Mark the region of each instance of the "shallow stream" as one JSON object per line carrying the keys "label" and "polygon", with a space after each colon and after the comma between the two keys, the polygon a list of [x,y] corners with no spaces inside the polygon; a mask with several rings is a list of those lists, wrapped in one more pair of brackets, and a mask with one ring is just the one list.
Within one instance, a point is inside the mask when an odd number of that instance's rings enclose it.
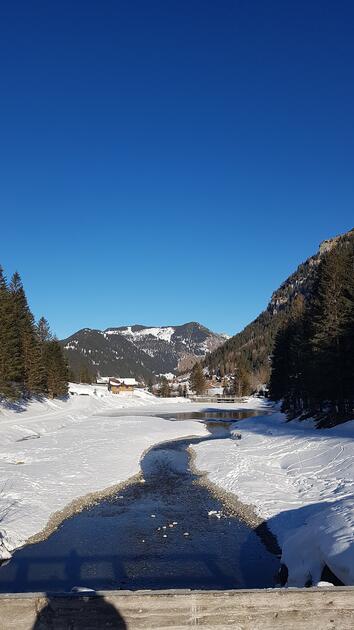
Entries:
{"label": "shallow stream", "polygon": [[[211,410],[196,417],[208,426],[209,436],[200,438],[186,438],[161,444],[149,450],[141,461],[141,480],[69,518],[46,540],[23,548],[15,553],[9,563],[0,567],[0,592],[70,591],[74,587],[87,587],[95,590],[114,589],[216,589],[273,587],[279,566],[279,558],[267,548],[255,531],[229,510],[221,495],[210,490],[202,476],[193,471],[189,447],[202,441],[229,437],[230,423],[256,414],[252,411],[228,412]],[[196,413],[165,415],[170,419],[195,419]],[[241,447],[235,439],[235,448]]]}

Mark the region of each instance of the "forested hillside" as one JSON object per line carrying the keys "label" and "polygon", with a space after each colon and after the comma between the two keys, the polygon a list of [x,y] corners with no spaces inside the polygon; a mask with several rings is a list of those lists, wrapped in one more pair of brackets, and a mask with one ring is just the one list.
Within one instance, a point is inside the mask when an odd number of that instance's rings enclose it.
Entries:
{"label": "forested hillside", "polygon": [[261,313],[258,317],[243,330],[206,357],[204,365],[208,367],[211,373],[228,374],[241,375],[245,385],[243,391],[251,391],[257,384],[269,381],[271,370],[271,359],[278,330],[287,322],[295,302],[300,298],[306,304],[311,297],[318,274],[319,267],[322,260],[328,256],[330,252],[347,243],[349,248],[353,249],[354,237],[354,229],[345,234],[323,242],[320,247],[318,253],[305,261],[298,268],[273,294],[266,310]]}
{"label": "forested hillside", "polygon": [[8,285],[0,266],[0,398],[15,399],[25,396],[38,395],[46,395],[53,397],[66,394],[68,390],[68,370],[60,344],[51,334],[47,321],[42,317],[37,325],[29,308],[25,292],[19,274],[15,273]]}
{"label": "forested hillside", "polygon": [[280,328],[276,337],[272,360],[272,369],[270,383],[270,396],[276,400],[283,399],[283,410],[294,416],[304,413],[310,414],[328,423],[328,417],[332,423],[339,420],[353,417],[354,413],[354,239],[342,241],[322,258],[311,294],[307,302],[299,295],[293,303],[289,318],[285,324]]}

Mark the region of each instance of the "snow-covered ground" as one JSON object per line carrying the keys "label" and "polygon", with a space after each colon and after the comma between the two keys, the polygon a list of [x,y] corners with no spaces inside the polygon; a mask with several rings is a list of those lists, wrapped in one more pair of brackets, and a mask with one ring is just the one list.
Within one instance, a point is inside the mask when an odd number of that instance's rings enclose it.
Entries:
{"label": "snow-covered ground", "polygon": [[285,422],[284,414],[276,413],[270,416],[252,418],[233,425],[233,432],[242,434],[240,440],[225,439],[201,443],[195,447],[197,468],[208,472],[209,479],[220,487],[237,495],[241,501],[254,505],[257,513],[267,521],[270,528],[277,537],[282,550],[282,559],[289,569],[288,586],[303,586],[310,578],[314,584],[319,582],[323,566],[327,565],[345,584],[354,584],[354,421],[326,430],[317,430],[311,422]]}
{"label": "snow-covered ground", "polygon": [[[22,406],[0,407],[0,556],[8,557],[8,552],[24,544],[28,538],[41,531],[55,512],[62,510],[75,499],[92,492],[98,492],[126,480],[138,472],[140,457],[146,449],[159,442],[189,435],[206,435],[206,430],[203,424],[194,421],[174,422],[142,414],[171,411],[175,408],[182,411],[194,407],[184,399],[159,399],[144,391],[123,395],[113,395],[97,387],[80,385],[69,388],[77,394],[64,401],[31,402],[27,407]],[[114,410],[132,413],[136,410],[136,416],[114,417]]]}
{"label": "snow-covered ground", "polygon": [[[28,406],[0,407],[0,556],[7,557],[11,551],[42,530],[54,513],[62,510],[74,500],[89,493],[102,491],[128,479],[139,471],[139,461],[145,450],[160,442],[186,436],[205,436],[208,432],[202,423],[195,421],[171,422],[152,414],[202,410],[209,406],[180,399],[159,399],[145,392],[117,396],[106,392],[104,388],[89,386],[71,386],[72,396],[66,401],[31,402]],[[289,585],[303,585],[310,578],[317,584],[325,563],[346,584],[354,584],[354,421],[328,430],[316,430],[310,421],[286,423],[283,415],[277,411],[271,415],[263,415],[270,407],[261,399],[249,398],[236,407],[258,409],[260,415],[233,425],[232,432],[242,434],[241,441],[228,438],[202,442],[194,447],[197,467],[207,472],[211,481],[239,497],[244,503],[254,505],[256,512],[267,521],[283,549],[283,561],[289,569]],[[235,405],[222,405],[231,409]]]}

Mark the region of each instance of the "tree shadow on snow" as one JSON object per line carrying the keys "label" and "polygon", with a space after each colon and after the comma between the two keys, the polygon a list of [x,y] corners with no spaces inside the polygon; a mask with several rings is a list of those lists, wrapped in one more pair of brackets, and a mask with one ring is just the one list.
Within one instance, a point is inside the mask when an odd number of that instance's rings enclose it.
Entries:
{"label": "tree shadow on snow", "polygon": [[[42,403],[48,401],[48,398],[42,395],[34,395],[30,397],[24,397],[17,400],[0,399],[0,414],[1,412],[1,408],[11,411],[15,413],[22,413],[28,410],[29,405],[33,402],[37,402]],[[58,401],[66,402],[69,398],[69,394],[67,395],[58,397],[53,400]]]}
{"label": "tree shadow on snow", "polygon": [[[270,423],[267,427],[267,418],[262,417],[268,414],[265,414],[257,414],[257,418],[249,418],[256,421],[258,416],[261,418],[259,424],[254,423],[251,429],[247,429],[251,434],[279,437],[313,438],[315,432],[316,440],[321,441],[340,437],[343,439],[353,439],[354,435],[354,429],[348,426],[348,434],[346,431],[346,423],[330,428],[309,427],[305,425],[301,426],[301,422],[297,421],[296,424],[291,421],[280,422],[274,425]],[[271,422],[272,414],[269,414],[269,418]],[[242,424],[240,424],[240,429],[242,429]]]}
{"label": "tree shadow on snow", "polygon": [[[320,533],[314,522],[313,528],[305,529],[311,518],[318,517],[318,522],[323,524],[325,511],[331,508],[335,510],[341,501],[337,502],[326,502],[310,504],[305,506],[290,510],[286,510],[262,523],[254,530],[261,538],[268,548],[266,536],[270,531],[271,538],[276,541],[276,537],[271,532],[289,532],[289,536],[299,534],[298,549],[294,546],[292,553],[297,560],[299,566],[308,567],[308,570],[304,569],[304,579],[302,584],[298,584],[298,586],[313,586],[313,577],[311,574],[311,566],[318,574],[318,579],[328,581],[337,586],[345,585],[335,573],[335,566],[331,567],[331,561],[322,555],[318,545],[316,543],[319,539]],[[283,563],[280,568],[278,579],[280,585],[283,586],[287,583],[289,574],[289,568]],[[313,555],[309,552],[313,548]],[[303,528],[303,537],[300,529]]]}

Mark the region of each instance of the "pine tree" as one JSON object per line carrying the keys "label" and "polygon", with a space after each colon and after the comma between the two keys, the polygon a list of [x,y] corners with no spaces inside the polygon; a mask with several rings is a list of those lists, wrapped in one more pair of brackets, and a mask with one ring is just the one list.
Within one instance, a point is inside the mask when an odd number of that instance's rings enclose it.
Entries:
{"label": "pine tree", "polygon": [[284,398],[289,389],[289,371],[290,361],[288,349],[289,347],[289,337],[288,328],[285,324],[278,332],[275,339],[275,343],[272,358],[272,368],[269,386],[270,396],[273,400],[278,401]]}
{"label": "pine tree", "polygon": [[291,312],[287,321],[278,332],[275,339],[274,349],[272,357],[272,369],[270,381],[270,396],[275,400],[283,399],[283,411],[290,411],[295,415],[303,409],[304,405],[304,400],[308,398],[307,389],[307,378],[306,369],[309,365],[308,350],[308,339],[305,333],[304,303],[303,299],[300,295],[294,302]]}
{"label": "pine tree", "polygon": [[80,380],[77,375],[75,371],[71,368],[69,368],[68,371],[68,378],[69,382],[73,382],[75,383],[80,381]]}
{"label": "pine tree", "polygon": [[343,358],[343,369],[344,373],[343,388],[346,404],[346,412],[347,416],[353,415],[354,411],[354,248],[346,248],[344,266],[345,264],[343,287],[343,295],[346,305],[346,315],[343,323],[342,336]]}
{"label": "pine tree", "polygon": [[20,357],[19,369],[16,380],[23,384],[27,393],[43,393],[45,387],[44,382],[45,379],[40,344],[37,335],[33,316],[29,308],[21,280],[20,275],[16,272],[13,276],[10,285],[10,291],[13,313],[13,324],[17,337],[17,351]]}
{"label": "pine tree", "polygon": [[171,391],[169,383],[166,377],[162,376],[160,381],[159,392],[159,396],[165,398],[170,397],[171,393]]}
{"label": "pine tree", "polygon": [[29,394],[44,394],[46,389],[45,382],[45,372],[43,362],[43,358],[41,346],[37,341],[35,337],[30,337],[28,340],[28,344],[26,347],[26,361],[25,384],[25,388]]}
{"label": "pine tree", "polygon": [[354,327],[353,308],[353,254],[351,248],[345,246],[336,248],[328,253],[321,263],[312,307],[313,319],[313,333],[312,344],[315,369],[317,373],[318,393],[319,399],[323,402],[330,401],[337,413],[344,414],[346,410],[346,399],[350,393],[346,391],[347,375],[353,360],[350,351],[350,339],[353,334]]}
{"label": "pine tree", "polygon": [[16,398],[17,392],[15,382],[19,380],[21,369],[21,358],[19,345],[14,322],[11,298],[3,272],[0,266],[0,396],[12,398]]}
{"label": "pine tree", "polygon": [[42,344],[53,339],[53,335],[52,335],[48,321],[42,316],[38,322],[37,327],[37,334],[39,339]]}
{"label": "pine tree", "polygon": [[57,340],[53,338],[53,340],[46,342],[44,349],[44,360],[46,379],[47,392],[51,398],[68,395],[68,367],[66,363],[62,348]]}
{"label": "pine tree", "polygon": [[28,305],[27,300],[20,276],[16,271],[8,288],[2,269],[0,267],[0,395],[9,398],[17,398],[24,393],[27,395],[48,393],[52,396],[67,394],[68,385],[68,372],[62,349],[58,341],[53,338],[47,321],[43,318],[35,325],[34,319]]}
{"label": "pine tree", "polygon": [[201,395],[205,392],[206,386],[206,379],[203,370],[202,366],[198,361],[193,367],[191,372],[190,379],[190,388],[194,391],[196,395]]}
{"label": "pine tree", "polygon": [[92,380],[92,375],[91,375],[87,366],[83,365],[81,368],[80,373],[80,383],[89,384],[91,384],[93,379]]}
{"label": "pine tree", "polygon": [[249,376],[247,371],[245,367],[241,364],[235,371],[234,376],[233,391],[229,392],[239,397],[245,396],[250,393],[250,387]]}
{"label": "pine tree", "polygon": [[301,295],[295,299],[291,309],[287,326],[287,356],[288,360],[287,373],[288,380],[285,398],[285,404],[288,410],[297,415],[302,411],[306,394],[306,375],[305,368],[307,364],[308,346],[308,340],[305,332],[304,307],[304,301]]}
{"label": "pine tree", "polygon": [[270,396],[276,400],[283,399],[283,408],[293,416],[306,412],[334,423],[352,415],[354,410],[354,250],[352,242],[345,242],[340,244],[325,255],[319,266],[317,279],[312,288],[312,293],[305,308],[300,299],[294,301],[292,310],[286,322],[276,336],[272,361],[272,370],[270,382]]}

